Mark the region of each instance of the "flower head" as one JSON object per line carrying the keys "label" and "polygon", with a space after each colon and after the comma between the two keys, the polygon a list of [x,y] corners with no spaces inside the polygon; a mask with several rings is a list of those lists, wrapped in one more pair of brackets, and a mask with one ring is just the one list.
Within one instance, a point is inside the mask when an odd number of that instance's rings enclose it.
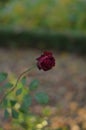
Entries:
{"label": "flower head", "polygon": [[55,58],[53,56],[51,52],[44,52],[41,56],[37,58],[37,64],[38,68],[44,70],[44,71],[48,71],[48,70],[52,69],[53,66],[55,66]]}

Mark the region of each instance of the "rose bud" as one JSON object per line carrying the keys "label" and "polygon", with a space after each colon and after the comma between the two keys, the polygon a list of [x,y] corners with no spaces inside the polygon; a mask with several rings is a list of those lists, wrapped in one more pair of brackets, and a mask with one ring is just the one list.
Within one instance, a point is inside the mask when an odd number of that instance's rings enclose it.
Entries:
{"label": "rose bud", "polygon": [[39,70],[43,69],[41,70],[47,71],[51,69],[52,69],[53,66],[55,66],[55,59],[52,54],[51,52],[44,52],[41,56],[37,58],[37,66],[39,69]]}

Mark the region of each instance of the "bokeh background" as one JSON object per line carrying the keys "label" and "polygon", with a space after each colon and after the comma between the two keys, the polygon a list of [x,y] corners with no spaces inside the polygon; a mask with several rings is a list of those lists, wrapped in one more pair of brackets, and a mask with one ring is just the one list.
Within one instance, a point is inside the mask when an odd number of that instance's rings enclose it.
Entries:
{"label": "bokeh background", "polygon": [[[40,82],[40,86],[38,91],[42,90],[47,92],[50,97],[50,101],[47,107],[52,111],[50,120],[51,122],[51,129],[64,128],[60,130],[66,130],[66,126],[70,126],[68,130],[86,130],[86,0],[0,0],[0,72],[5,71],[10,75],[9,77],[11,80],[15,74],[16,78],[20,73],[26,69],[34,63],[36,58],[42,53],[42,51],[48,50],[52,51],[55,57],[56,61],[56,65],[53,69],[46,73],[38,70],[31,71],[27,79],[30,81],[36,77]],[[42,109],[40,105],[34,103],[33,112],[40,114],[41,109]],[[5,130],[12,130],[10,123],[6,122],[3,126]],[[1,118],[0,125],[2,126],[3,119]],[[2,117],[2,112],[0,112],[0,116]]]}
{"label": "bokeh background", "polygon": [[27,0],[14,0],[16,1],[10,0],[1,0],[0,3],[0,45],[5,46],[7,45],[15,47],[15,46],[19,47],[23,46],[28,46],[37,47],[37,45],[40,49],[47,48],[56,48],[59,50],[65,50],[77,52],[81,52],[85,53],[86,51],[86,1],[84,0],[35,0],[31,0],[33,1]]}

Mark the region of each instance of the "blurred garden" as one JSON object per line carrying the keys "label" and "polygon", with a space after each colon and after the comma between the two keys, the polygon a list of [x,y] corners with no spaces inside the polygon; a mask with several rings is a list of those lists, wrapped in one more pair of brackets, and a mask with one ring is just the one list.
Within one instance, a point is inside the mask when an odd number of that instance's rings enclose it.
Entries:
{"label": "blurred garden", "polygon": [[[0,130],[86,130],[86,1],[84,0],[0,0]],[[43,51],[50,51],[46,54],[52,55],[48,53],[51,51],[55,59],[55,65],[51,70],[47,71],[40,70],[40,66],[39,68],[36,60],[40,55],[43,56]],[[18,80],[17,78],[26,70],[36,63],[36,68],[27,73]]]}
{"label": "blurred garden", "polygon": [[0,1],[0,45],[5,46],[11,46],[15,47],[15,46],[19,47],[23,46],[29,46],[41,48],[56,48],[59,50],[66,50],[72,52],[72,51],[81,53],[85,53],[86,51],[86,4],[85,0],[40,0],[31,0],[33,1],[27,0],[14,0],[16,1],[10,0],[4,0]]}

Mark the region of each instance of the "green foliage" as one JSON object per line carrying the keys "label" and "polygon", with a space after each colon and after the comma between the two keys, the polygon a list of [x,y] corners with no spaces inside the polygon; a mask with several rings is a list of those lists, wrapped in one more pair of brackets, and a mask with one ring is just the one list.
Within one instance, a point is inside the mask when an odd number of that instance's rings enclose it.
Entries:
{"label": "green foliage", "polygon": [[81,30],[86,31],[86,14],[85,16],[86,8],[86,1],[84,0],[79,0],[81,1],[75,0],[40,0],[42,1],[37,0],[33,2],[34,1],[26,0],[18,0],[12,1],[14,0],[9,0],[8,2],[7,0],[5,7],[4,5],[3,7],[1,3],[0,15],[0,22],[1,26],[5,27],[9,25],[10,26],[16,27],[29,29],[31,30],[39,28],[43,28],[49,30],[56,30],[54,31],[63,30],[70,30],[68,29]]}
{"label": "green foliage", "polygon": [[8,106],[8,100],[6,99],[4,99],[3,103],[5,108],[6,107]]}
{"label": "green foliage", "polygon": [[0,32],[0,36],[2,40],[1,44],[0,45],[5,46],[11,46],[15,47],[13,46],[20,47],[31,47],[43,49],[49,49],[53,48],[51,49],[56,49],[56,51],[66,51],[78,53],[82,54],[86,54],[86,34],[82,32],[70,30],[69,31],[55,32],[43,31],[43,30],[27,31],[25,30],[18,33],[15,32],[14,29],[11,28],[7,29],[9,28],[2,30],[1,28]]}
{"label": "green foliage", "polygon": [[6,46],[8,45],[14,47],[21,47],[28,46],[42,48],[42,49],[47,48],[54,48],[59,50],[57,51],[64,51],[64,50],[72,52],[81,53],[86,54],[86,5],[86,1],[84,0],[57,0],[40,0],[42,1],[37,0],[33,2],[34,1],[26,0],[9,0],[3,5],[3,7],[1,3],[5,3],[4,1],[0,2],[0,30],[0,37],[1,41],[0,46]]}
{"label": "green foliage", "polygon": [[5,109],[4,112],[4,118],[7,119],[8,119],[10,115],[7,109]]}
{"label": "green foliage", "polygon": [[20,88],[16,90],[16,96],[20,95],[22,92],[22,88]]}
{"label": "green foliage", "polygon": [[49,99],[48,95],[44,92],[38,92],[37,94],[36,92],[35,98],[38,103],[43,104],[47,104],[49,100]]}
{"label": "green foliage", "polygon": [[13,87],[13,84],[8,82],[9,83],[4,84],[4,86],[2,86],[6,89],[10,89],[9,88]]}
{"label": "green foliage", "polygon": [[[14,88],[15,85],[11,84],[13,83],[8,82],[3,85],[4,90],[3,91],[6,91],[5,94],[9,93],[10,91],[10,90],[14,90],[12,91],[11,92],[13,93],[8,94],[4,99],[2,105],[0,107],[2,107],[4,110],[4,119],[12,118],[12,120],[16,127],[18,124],[19,128],[23,127],[21,128],[34,130],[36,129],[36,125],[41,121],[42,123],[42,119],[39,117],[35,115],[34,116],[30,110],[33,100],[34,97],[31,96],[33,90],[36,99],[38,103],[43,104],[47,104],[49,99],[49,98],[47,94],[43,92],[37,93],[35,95],[35,90],[37,89],[39,85],[39,81],[36,79],[32,80],[30,84],[29,85],[28,87],[26,80],[26,77],[23,77],[18,83],[16,89],[15,87],[15,91]],[[1,73],[0,76],[0,80],[1,82],[6,80],[7,76],[7,74],[5,73]],[[1,86],[0,89],[1,92],[2,90]]]}
{"label": "green foliage", "polygon": [[12,108],[12,118],[18,119],[19,114],[16,110]]}
{"label": "green foliage", "polygon": [[16,100],[10,100],[11,107],[14,107],[17,102]]}
{"label": "green foliage", "polygon": [[59,129],[55,129],[58,130],[62,130],[62,128],[57,128]]}
{"label": "green foliage", "polygon": [[0,75],[0,82],[2,82],[7,79],[8,74],[3,72],[1,72]]}
{"label": "green foliage", "polygon": [[26,77],[23,77],[21,81],[22,85],[25,86],[26,84]]}
{"label": "green foliage", "polygon": [[47,107],[43,109],[42,114],[46,117],[50,116],[51,114],[51,109],[48,107]]}
{"label": "green foliage", "polygon": [[[72,52],[86,53],[86,1],[84,0],[40,0],[35,0],[34,2],[29,0],[4,0],[0,1],[0,30],[0,37],[1,41],[0,46],[2,45],[6,46],[8,45],[14,47],[25,47],[23,46],[39,47],[43,49],[46,48],[53,48],[64,51],[64,50]],[[2,4],[2,3],[7,3],[3,5]]]}
{"label": "green foliage", "polygon": [[35,79],[30,83],[29,87],[30,91],[36,90],[38,88],[39,82],[39,81]]}
{"label": "green foliage", "polygon": [[27,94],[28,95],[24,95],[23,100],[22,106],[24,106],[24,108],[28,109],[32,102],[32,98],[31,95]]}
{"label": "green foliage", "polygon": [[28,129],[28,126],[26,122],[22,122],[21,124],[22,128],[27,129]]}

